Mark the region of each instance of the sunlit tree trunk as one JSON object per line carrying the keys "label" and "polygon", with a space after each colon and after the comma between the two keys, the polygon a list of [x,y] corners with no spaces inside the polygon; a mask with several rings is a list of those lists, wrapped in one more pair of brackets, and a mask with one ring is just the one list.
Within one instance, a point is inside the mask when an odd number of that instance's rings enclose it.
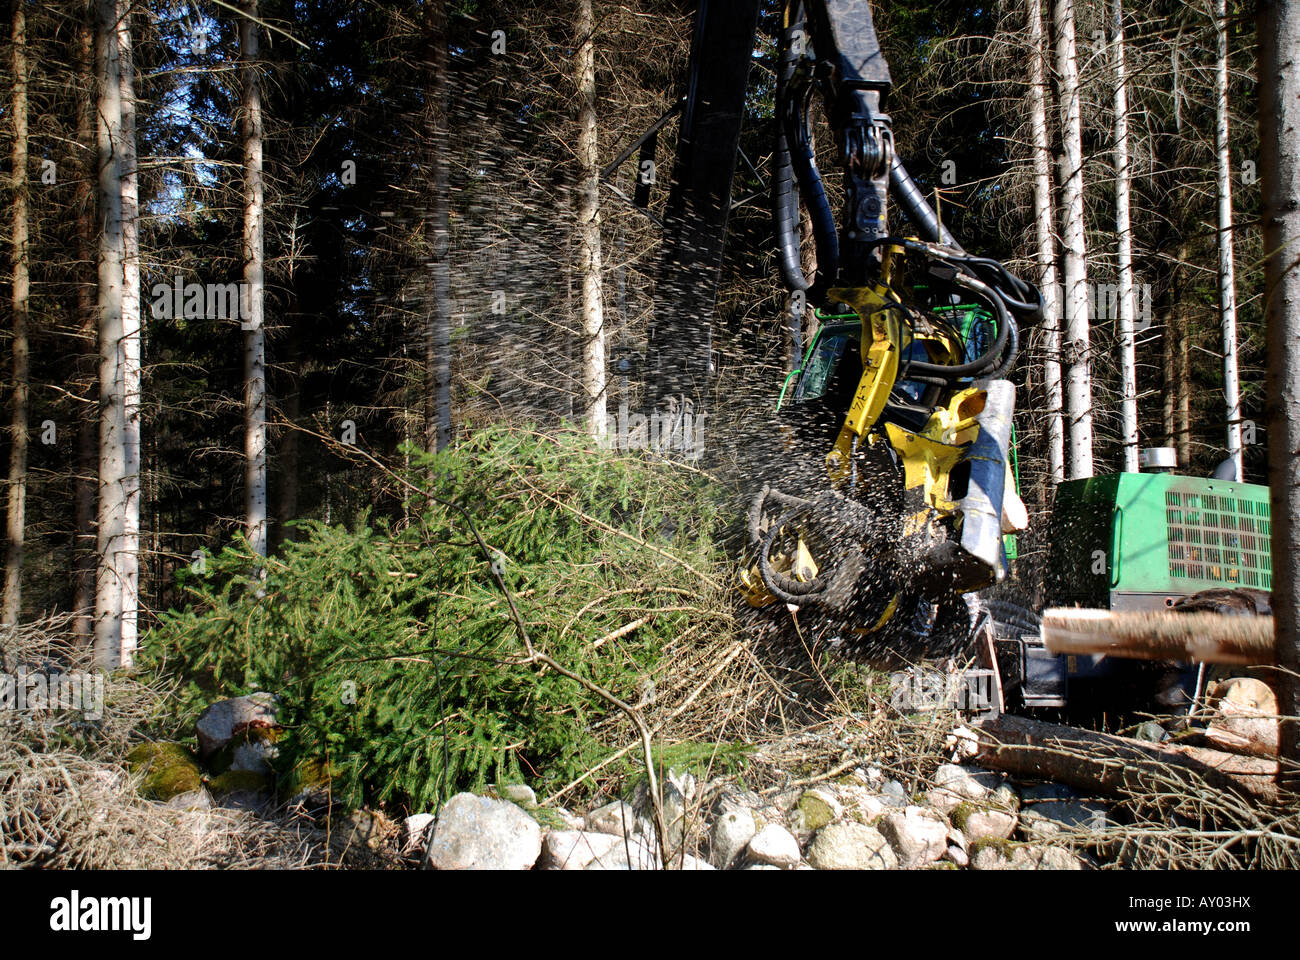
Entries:
{"label": "sunlit tree trunk", "polygon": [[95,651],[97,664],[108,669],[133,663],[138,605],[139,472],[139,359],[140,323],[136,172],[129,25],[125,0],[100,0],[96,40],[98,183],[99,219],[101,226],[98,263],[99,281],[100,411],[98,541],[99,566],[96,581]]}
{"label": "sunlit tree trunk", "polygon": [[[1300,7],[1285,0],[1260,0],[1258,15],[1259,69],[1259,133],[1265,268],[1265,308],[1269,364],[1268,395],[1269,408],[1268,453],[1271,494],[1273,579],[1272,592],[1278,661],[1279,710],[1282,716],[1300,717],[1300,59]],[[1291,785],[1295,787],[1300,756],[1300,723],[1282,723],[1279,754],[1291,763]]]}
{"label": "sunlit tree trunk", "polygon": [[1081,102],[1076,49],[1074,0],[1055,0],[1054,12],[1057,71],[1060,77],[1063,151],[1063,169],[1061,173],[1062,254],[1065,373],[1065,406],[1068,424],[1068,474],[1071,479],[1091,477],[1093,473],[1091,363],[1086,254]]}
{"label": "sunlit tree trunk", "polygon": [[594,14],[591,0],[578,0],[575,28],[577,47],[575,62],[575,77],[579,100],[578,158],[581,165],[578,212],[578,273],[582,280],[583,355],[582,378],[584,393],[584,416],[587,432],[596,439],[604,439],[607,433],[606,352],[602,282],[600,191],[594,43]]}
{"label": "sunlit tree trunk", "polygon": [[1038,282],[1043,298],[1043,318],[1041,325],[1045,353],[1043,377],[1047,422],[1048,479],[1052,485],[1064,481],[1064,442],[1060,356],[1061,301],[1057,265],[1050,141],[1047,116],[1047,73],[1045,40],[1040,0],[1028,0],[1028,18],[1030,53],[1029,99],[1033,158],[1033,199]]}
{"label": "sunlit tree trunk", "polygon": [[139,232],[138,167],[136,129],[135,73],[131,29],[131,0],[120,0],[118,21],[122,122],[122,234],[123,238],[122,357],[124,393],[124,515],[122,549],[119,555],[123,596],[122,607],[122,666],[131,666],[137,644],[139,603],[142,457],[141,431],[142,347]]}
{"label": "sunlit tree trunk", "polygon": [[431,253],[428,283],[430,292],[425,328],[424,415],[425,449],[430,452],[441,450],[450,443],[451,429],[450,391],[451,372],[450,355],[451,312],[450,293],[450,226],[448,109],[449,105],[447,13],[445,0],[432,0],[427,6],[427,31],[429,46],[426,116],[426,132],[430,171]]}
{"label": "sunlit tree trunk", "polygon": [[85,411],[79,419],[77,433],[73,557],[73,607],[77,614],[74,627],[77,638],[87,644],[93,642],[97,548],[98,419],[94,414],[98,401],[97,375],[94,369],[99,320],[93,271],[96,260],[95,234],[96,174],[95,80],[95,28],[88,18],[78,24],[73,55],[77,64],[81,99],[78,109],[76,183],[74,190],[77,246],[75,303],[79,320],[78,389],[84,390]]}
{"label": "sunlit tree trunk", "polygon": [[[1187,303],[1181,295],[1189,254],[1188,244],[1185,237],[1178,244],[1168,275],[1167,313],[1164,326],[1164,400],[1166,443],[1175,448],[1178,466],[1185,471],[1191,469],[1190,392],[1189,346],[1192,330]],[[1171,54],[1171,90],[1173,105],[1174,133],[1178,139],[1183,135],[1182,103],[1185,99],[1182,70],[1184,29],[1180,27],[1173,43]],[[1167,195],[1176,210],[1187,203],[1187,189],[1179,183]]]}
{"label": "sunlit tree trunk", "polygon": [[121,65],[116,26],[119,9],[117,0],[100,0],[96,44],[96,76],[98,84],[98,202],[101,231],[98,256],[99,290],[100,402],[98,540],[99,567],[96,582],[95,646],[97,663],[105,667],[118,666],[122,657],[123,594],[117,557],[123,548],[125,511],[125,393],[122,358],[123,322],[123,238]]}
{"label": "sunlit tree trunk", "polygon": [[12,194],[12,275],[11,279],[12,337],[12,400],[6,530],[7,547],[0,623],[17,624],[21,614],[21,583],[24,547],[29,431],[29,375],[28,304],[30,290],[28,253],[29,225],[27,166],[28,160],[27,44],[24,0],[13,0],[12,19],[12,55],[13,83],[11,104],[13,131],[11,186]]}
{"label": "sunlit tree trunk", "polygon": [[1243,478],[1242,439],[1237,350],[1235,272],[1233,245],[1233,224],[1229,136],[1228,69],[1228,28],[1226,0],[1216,0],[1215,21],[1217,48],[1215,79],[1215,115],[1216,177],[1219,292],[1223,347],[1224,397],[1227,423],[1226,436],[1228,458],[1232,461],[1237,480]]}
{"label": "sunlit tree trunk", "polygon": [[245,533],[252,548],[263,556],[267,551],[267,405],[264,318],[264,219],[263,130],[259,71],[258,0],[247,0],[242,6],[243,16],[239,18],[240,64],[242,83],[241,125],[242,129],[244,182],[243,191],[243,271],[245,311],[240,312],[244,334]]}
{"label": "sunlit tree trunk", "polygon": [[1191,448],[1192,433],[1191,428],[1191,378],[1190,345],[1194,330],[1189,320],[1184,319],[1177,345],[1177,409],[1176,413],[1177,427],[1177,462],[1186,468],[1190,468],[1192,459]]}
{"label": "sunlit tree trunk", "polygon": [[1139,449],[1135,344],[1134,340],[1135,302],[1132,260],[1132,235],[1130,210],[1132,179],[1129,157],[1128,98],[1123,21],[1123,0],[1114,0],[1111,14],[1112,50],[1114,77],[1113,108],[1115,128],[1114,163],[1116,182],[1116,208],[1118,303],[1117,331],[1120,348],[1121,392],[1121,443],[1123,472],[1137,473],[1139,469]]}

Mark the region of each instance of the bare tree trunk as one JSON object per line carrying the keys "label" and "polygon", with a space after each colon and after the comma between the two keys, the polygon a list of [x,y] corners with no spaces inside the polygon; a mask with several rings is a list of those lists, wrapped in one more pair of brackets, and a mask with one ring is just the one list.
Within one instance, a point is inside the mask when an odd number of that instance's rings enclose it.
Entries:
{"label": "bare tree trunk", "polygon": [[[1178,248],[1176,261],[1171,270],[1169,298],[1170,309],[1169,322],[1166,328],[1166,391],[1169,410],[1169,445],[1176,447],[1177,463],[1185,471],[1190,465],[1190,446],[1186,416],[1189,406],[1187,376],[1187,339],[1190,327],[1177,293],[1181,270],[1187,255],[1186,242],[1181,242]],[[1180,26],[1172,51],[1172,91],[1174,127],[1175,133],[1180,139],[1183,133],[1182,110],[1183,91],[1181,63],[1184,31]],[[1182,200],[1183,190],[1179,189],[1173,193],[1175,204]]]}
{"label": "bare tree trunk", "polygon": [[600,228],[600,193],[594,45],[593,35],[595,26],[592,0],[578,0],[575,28],[578,47],[575,63],[575,77],[580,103],[578,144],[578,158],[581,165],[578,218],[578,272],[582,279],[583,361],[584,413],[587,433],[601,441],[607,436],[606,354],[601,271],[602,263]]}
{"label": "bare tree trunk", "polygon": [[1190,430],[1189,341],[1191,329],[1185,305],[1181,303],[1178,294],[1188,252],[1186,241],[1181,241],[1176,248],[1175,260],[1170,270],[1167,298],[1168,315],[1165,326],[1164,377],[1164,400],[1166,412],[1167,444],[1176,448],[1177,463],[1181,470],[1190,469]]}
{"label": "bare tree trunk", "polygon": [[1135,308],[1130,207],[1132,178],[1129,160],[1128,99],[1123,22],[1123,0],[1114,0],[1112,11],[1112,33],[1114,73],[1114,89],[1113,108],[1115,123],[1114,163],[1116,176],[1116,212],[1118,293],[1119,297],[1117,322],[1120,347],[1121,389],[1121,442],[1123,471],[1135,473],[1139,471],[1139,448],[1135,344],[1134,340]]}
{"label": "bare tree trunk", "polygon": [[[1300,7],[1283,0],[1261,0],[1258,10],[1259,68],[1259,132],[1265,262],[1265,307],[1269,364],[1268,393],[1269,408],[1268,453],[1271,500],[1273,577],[1272,598],[1277,635],[1279,714],[1300,717],[1300,543],[1300,62]],[[1286,722],[1281,725],[1279,755],[1285,761],[1300,765],[1300,723]]]}
{"label": "bare tree trunk", "polygon": [[[1172,290],[1167,296],[1167,312],[1164,317],[1162,370],[1163,382],[1162,393],[1164,444],[1175,449],[1179,469],[1186,470],[1190,464],[1190,441],[1188,373],[1187,328],[1186,321],[1178,318],[1177,295]],[[1170,280],[1176,284],[1177,272]]]}
{"label": "bare tree trunk", "polygon": [[1060,76],[1064,168],[1061,172],[1062,189],[1063,305],[1066,363],[1065,405],[1068,423],[1069,478],[1073,479],[1090,477],[1093,473],[1092,440],[1091,354],[1088,309],[1081,105],[1076,49],[1074,7],[1073,0],[1054,0],[1057,72]]}
{"label": "bare tree trunk", "polygon": [[449,122],[447,13],[445,0],[434,0],[427,5],[430,77],[427,85],[426,132],[429,143],[431,173],[430,196],[432,253],[429,282],[431,294],[428,306],[425,339],[424,429],[426,451],[440,451],[450,443],[451,429],[450,402],[450,333],[451,329],[450,272]]}
{"label": "bare tree trunk", "polygon": [[1190,346],[1193,333],[1193,329],[1189,319],[1185,318],[1182,322],[1177,341],[1177,409],[1176,413],[1177,427],[1177,462],[1185,469],[1190,469],[1192,460],[1191,447],[1192,435],[1190,409],[1191,375],[1190,362]]}
{"label": "bare tree trunk", "polygon": [[1160,324],[1162,331],[1162,388],[1161,392],[1162,406],[1162,428],[1163,446],[1173,447],[1175,443],[1176,369],[1176,358],[1175,319],[1177,307],[1176,287],[1172,277],[1168,287],[1161,296]]}
{"label": "bare tree trunk", "polygon": [[25,533],[25,515],[29,434],[29,379],[28,302],[30,289],[28,252],[29,226],[27,167],[28,157],[28,120],[27,88],[28,78],[24,0],[14,0],[12,12],[12,62],[14,75],[12,101],[13,136],[11,186],[13,195],[12,210],[12,344],[13,386],[10,459],[8,481],[4,588],[0,624],[17,624],[21,615],[21,581]]}
{"label": "bare tree trunk", "polygon": [[122,666],[131,667],[138,640],[142,452],[141,431],[142,345],[138,197],[138,172],[133,48],[130,23],[132,0],[121,0],[118,14],[122,124],[122,236],[123,240],[122,357],[124,393],[124,515],[122,549],[119,555],[122,591]]}
{"label": "bare tree trunk", "polygon": [[264,557],[267,552],[267,406],[264,319],[264,214],[263,137],[259,69],[258,7],[257,0],[245,0],[239,21],[240,65],[242,84],[241,118],[244,168],[243,271],[245,309],[241,316],[244,333],[245,519],[245,534],[253,550]]}
{"label": "bare tree trunk", "polygon": [[125,389],[122,359],[123,321],[123,243],[121,62],[117,34],[118,0],[99,0],[96,46],[96,74],[99,87],[98,103],[99,219],[101,226],[99,261],[100,408],[98,550],[100,561],[96,584],[95,645],[96,661],[105,668],[117,667],[122,657],[123,594],[117,557],[123,546],[125,511]]}
{"label": "bare tree trunk", "polygon": [[98,390],[96,386],[95,351],[99,320],[92,271],[95,260],[95,105],[92,95],[95,84],[95,30],[89,21],[78,23],[74,53],[80,82],[77,139],[79,154],[75,192],[77,255],[75,271],[76,307],[79,319],[78,390],[84,392],[86,411],[78,421],[75,490],[75,528],[73,546],[73,608],[77,613],[74,630],[79,640],[89,645],[94,637],[98,456],[97,442],[98,420],[91,412],[97,408]]}
{"label": "bare tree trunk", "polygon": [[[284,374],[283,385],[278,389],[283,420],[289,425],[279,436],[277,444],[278,488],[277,521],[272,529],[273,549],[278,550],[285,542],[293,539],[288,523],[297,517],[298,510],[300,437],[295,427],[301,412],[301,386],[302,364],[298,328],[298,306],[295,300],[290,303],[288,332],[283,347],[284,359],[282,367]],[[404,416],[404,431],[407,426]]]}
{"label": "bare tree trunk", "polygon": [[1216,0],[1215,10],[1217,49],[1215,81],[1217,220],[1219,263],[1219,286],[1223,347],[1224,392],[1227,422],[1226,439],[1229,458],[1233,464],[1236,479],[1243,479],[1241,418],[1238,372],[1236,322],[1235,277],[1229,135],[1228,70],[1228,29],[1226,0]]}
{"label": "bare tree trunk", "polygon": [[127,102],[134,88],[125,76],[130,70],[129,28],[125,0],[99,0],[96,46],[96,72],[99,85],[97,123],[100,222],[99,279],[100,406],[98,546],[99,566],[96,582],[95,662],[106,669],[131,665],[135,643],[137,591],[139,428],[139,290],[136,209],[133,105]]}
{"label": "bare tree trunk", "polygon": [[1047,420],[1048,478],[1050,484],[1058,484],[1064,480],[1064,441],[1060,355],[1061,300],[1057,266],[1050,142],[1047,117],[1047,70],[1041,0],[1028,0],[1030,57],[1029,103],[1030,107],[1034,181],[1033,196],[1038,275],[1038,281],[1043,299],[1043,317],[1041,325],[1045,354],[1043,375]]}
{"label": "bare tree trunk", "polygon": [[[563,356],[568,370],[577,369],[581,347],[580,343],[571,338],[565,337],[563,344]],[[574,293],[573,271],[566,271],[566,294],[564,316],[573,316],[576,300]],[[565,416],[571,420],[575,417],[578,407],[575,395],[576,390],[568,389],[560,402],[561,409],[567,409]]]}

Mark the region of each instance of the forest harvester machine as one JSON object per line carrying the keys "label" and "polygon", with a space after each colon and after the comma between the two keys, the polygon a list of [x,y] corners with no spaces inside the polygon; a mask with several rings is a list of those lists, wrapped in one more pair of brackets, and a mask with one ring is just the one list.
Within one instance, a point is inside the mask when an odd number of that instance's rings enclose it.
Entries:
{"label": "forest harvester machine", "polygon": [[[1027,522],[1012,466],[1015,390],[1010,378],[1019,348],[1019,325],[1041,318],[1040,292],[994,259],[968,253],[950,233],[897,156],[886,103],[892,83],[867,0],[787,0],[777,40],[774,144],[770,183],[779,267],[796,308],[811,310],[820,325],[798,368],[789,376],[757,464],[747,532],[754,565],[741,577],[744,596],[753,607],[787,605],[834,643],[868,658],[981,652],[1006,701],[1031,707],[1063,705],[1070,677],[1101,674],[1097,655],[1048,651],[1033,610],[978,598],[1008,574],[1007,551]],[[679,113],[677,156],[664,215],[656,313],[645,360],[648,407],[670,397],[704,398],[713,369],[712,321],[760,7],[759,0],[699,0],[685,93],[677,105],[605,169],[605,182],[635,151],[652,160],[659,130]],[[1139,473],[1065,484],[1057,490],[1049,600],[1112,609],[1187,606],[1186,597],[1208,588],[1267,590],[1267,499],[1258,487]],[[844,189],[839,218],[832,210],[815,157],[811,107],[817,95],[832,134]],[[800,248],[800,219],[811,219],[817,273],[804,275]],[[889,222],[891,199],[907,222]],[[645,208],[649,196],[639,183],[635,203]]]}

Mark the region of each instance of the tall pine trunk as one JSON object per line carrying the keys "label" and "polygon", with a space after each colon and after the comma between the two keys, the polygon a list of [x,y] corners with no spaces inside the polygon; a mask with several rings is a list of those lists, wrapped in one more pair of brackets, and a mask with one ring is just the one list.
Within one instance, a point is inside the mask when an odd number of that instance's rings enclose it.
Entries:
{"label": "tall pine trunk", "polygon": [[603,309],[599,161],[596,98],[594,40],[593,35],[595,26],[592,0],[578,0],[575,28],[577,47],[575,78],[579,102],[578,158],[581,166],[578,211],[578,273],[582,280],[582,306],[583,334],[582,373],[584,418],[587,433],[601,441],[607,436],[606,351]]}
{"label": "tall pine trunk", "polygon": [[12,192],[12,384],[11,441],[8,483],[4,585],[0,623],[17,624],[21,614],[21,590],[24,547],[29,431],[29,375],[28,304],[30,290],[28,253],[29,225],[27,164],[28,160],[28,113],[27,92],[28,76],[24,0],[14,0],[12,12],[12,61],[13,73],[12,112],[13,134],[11,186]]}
{"label": "tall pine trunk", "polygon": [[271,531],[272,549],[277,550],[286,542],[294,539],[288,523],[296,518],[298,513],[300,436],[296,426],[301,413],[301,384],[302,366],[298,327],[300,321],[297,298],[292,296],[287,313],[288,327],[283,346],[283,363],[280,367],[283,377],[277,391],[282,419],[287,426],[277,439],[278,497],[276,522]]}
{"label": "tall pine trunk", "polygon": [[122,549],[119,557],[122,593],[122,665],[131,667],[138,638],[142,456],[141,430],[142,348],[142,323],[140,277],[138,173],[136,125],[135,73],[131,29],[132,0],[122,0],[119,6],[118,29],[120,64],[123,169],[121,182],[122,198],[123,273],[122,326],[122,367],[124,390],[124,465],[123,484],[125,509]]}
{"label": "tall pine trunk", "polygon": [[1134,329],[1136,315],[1132,258],[1131,199],[1132,177],[1129,159],[1128,90],[1123,23],[1123,0],[1114,0],[1111,13],[1114,75],[1113,109],[1115,128],[1114,162],[1116,181],[1116,207],[1118,306],[1117,331],[1120,349],[1121,389],[1121,434],[1122,468],[1124,472],[1136,473],[1139,469],[1139,449],[1136,368]]}
{"label": "tall pine trunk", "polygon": [[240,67],[242,82],[241,118],[244,174],[243,195],[243,277],[246,308],[242,316],[244,335],[245,534],[252,548],[265,557],[267,550],[267,402],[264,318],[264,216],[263,131],[258,60],[259,50],[257,0],[245,0],[239,21]]}
{"label": "tall pine trunk", "polygon": [[105,669],[131,665],[134,653],[138,604],[139,462],[139,293],[136,172],[129,27],[126,0],[99,0],[96,44],[98,178],[99,219],[101,226],[98,260],[99,295],[100,394],[98,548],[99,565],[96,580],[95,661]]}
{"label": "tall pine trunk", "polygon": [[77,176],[74,196],[76,227],[75,302],[79,324],[78,377],[77,388],[86,402],[77,426],[73,553],[73,607],[76,612],[74,632],[85,645],[93,641],[97,544],[98,419],[94,414],[98,400],[95,346],[99,323],[95,287],[95,164],[96,150],[95,109],[95,30],[88,18],[77,25],[73,55],[78,71],[80,100],[78,110],[77,142],[78,146]]}
{"label": "tall pine trunk", "polygon": [[[1265,308],[1269,362],[1268,395],[1269,406],[1268,453],[1271,498],[1273,578],[1272,589],[1278,665],[1279,710],[1282,716],[1300,717],[1300,412],[1300,7],[1285,0],[1261,0],[1258,12],[1259,70],[1259,131],[1265,270]],[[1289,722],[1281,725],[1280,756],[1292,763],[1291,786],[1297,787],[1296,765],[1300,765],[1300,724]]]}
{"label": "tall pine trunk", "polygon": [[1043,318],[1040,326],[1045,352],[1043,377],[1047,422],[1048,482],[1053,485],[1064,481],[1064,436],[1062,416],[1062,390],[1060,361],[1061,307],[1057,265],[1050,141],[1047,114],[1047,70],[1041,0],[1028,0],[1028,20],[1030,52],[1029,98],[1033,160],[1033,204],[1038,283],[1043,297]]}
{"label": "tall pine trunk", "polygon": [[[1171,270],[1169,281],[1162,292],[1159,320],[1162,331],[1162,361],[1161,365],[1162,385],[1162,437],[1164,446],[1174,448],[1177,441],[1177,423],[1176,416],[1179,385],[1177,380],[1178,368],[1179,333],[1180,325],[1178,318],[1179,305],[1176,270]],[[1180,460],[1179,465],[1185,467]]]}
{"label": "tall pine trunk", "polygon": [[450,261],[449,132],[449,62],[446,0],[433,0],[427,5],[428,67],[430,73],[426,85],[426,132],[430,172],[430,239],[432,246],[428,284],[430,292],[426,313],[424,372],[424,439],[427,452],[442,450],[451,440],[450,389],[451,374],[450,355],[451,309],[450,296]]}
{"label": "tall pine trunk", "polygon": [[1194,331],[1190,320],[1184,319],[1178,341],[1177,358],[1177,461],[1187,469],[1191,468],[1192,456],[1191,401],[1191,373],[1190,346]]}
{"label": "tall pine trunk", "polygon": [[1068,474],[1071,479],[1085,478],[1093,475],[1091,362],[1086,255],[1081,100],[1076,48],[1074,7],[1073,0],[1054,0],[1057,71],[1060,77],[1063,151],[1061,186],[1064,349],[1066,362],[1065,403],[1068,425]]}
{"label": "tall pine trunk", "polygon": [[1229,127],[1228,25],[1226,0],[1216,0],[1215,12],[1217,49],[1215,80],[1215,116],[1217,220],[1219,292],[1223,347],[1224,398],[1227,424],[1226,435],[1228,457],[1232,462],[1236,480],[1243,479],[1241,419],[1237,351],[1235,280]]}
{"label": "tall pine trunk", "polygon": [[1180,285],[1188,255],[1188,247],[1185,240],[1179,242],[1169,276],[1168,313],[1164,336],[1164,400],[1166,411],[1167,445],[1175,447],[1178,466],[1184,470],[1189,470],[1191,465],[1190,392],[1190,367],[1189,344],[1192,329],[1179,295]]}
{"label": "tall pine trunk", "polygon": [[[1176,448],[1177,464],[1184,470],[1191,469],[1190,389],[1190,362],[1189,349],[1192,327],[1186,305],[1179,296],[1181,279],[1186,270],[1189,254],[1185,231],[1178,245],[1176,257],[1170,269],[1170,316],[1165,335],[1166,344],[1165,387],[1169,408],[1169,444]],[[1185,29],[1180,27],[1174,42],[1172,53],[1172,89],[1174,132],[1179,139],[1183,136],[1182,104],[1184,97],[1181,63]],[[1187,204],[1187,188],[1180,184],[1171,193],[1173,209],[1181,209]]]}

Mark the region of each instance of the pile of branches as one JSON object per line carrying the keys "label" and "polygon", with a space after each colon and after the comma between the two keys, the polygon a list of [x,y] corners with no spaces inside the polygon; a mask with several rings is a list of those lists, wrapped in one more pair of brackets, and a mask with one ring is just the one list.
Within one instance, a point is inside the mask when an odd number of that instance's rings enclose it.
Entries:
{"label": "pile of branches", "polygon": [[[1174,741],[1159,744],[1014,716],[1002,716],[983,723],[979,730],[979,764],[1017,776],[1061,782],[1109,801],[1112,823],[1103,831],[1088,830],[1063,833],[1058,839],[1093,853],[1106,866],[1151,869],[1300,869],[1300,800],[1286,785],[1296,782],[1294,764]],[[1174,727],[1178,718],[1165,718]]]}

